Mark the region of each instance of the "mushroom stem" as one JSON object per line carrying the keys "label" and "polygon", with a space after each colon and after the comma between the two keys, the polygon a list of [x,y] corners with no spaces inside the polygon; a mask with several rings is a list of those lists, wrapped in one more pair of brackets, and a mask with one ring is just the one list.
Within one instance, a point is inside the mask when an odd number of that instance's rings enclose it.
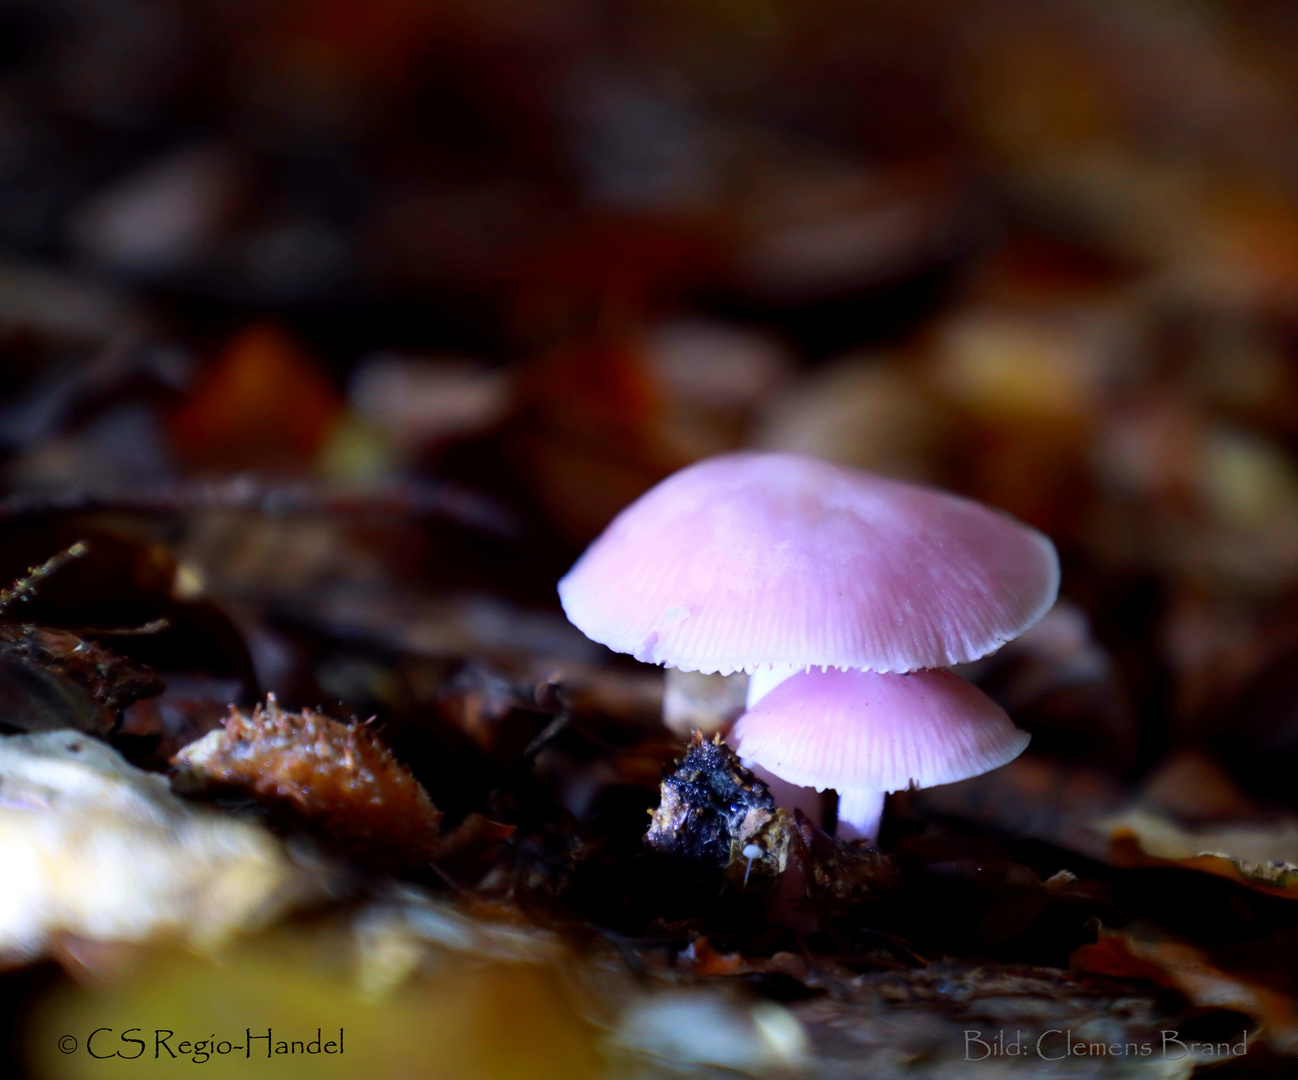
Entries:
{"label": "mushroom stem", "polygon": [[746,708],[751,708],[763,697],[778,685],[800,670],[804,667],[792,664],[775,664],[756,669],[750,674],[747,691]]}
{"label": "mushroom stem", "polygon": [[741,764],[753,773],[755,777],[766,784],[777,806],[788,811],[800,810],[817,828],[823,828],[823,817],[821,807],[821,794],[813,788],[795,785],[775,775],[755,762],[741,757]]}
{"label": "mushroom stem", "polygon": [[869,789],[846,789],[839,792],[837,838],[847,841],[859,839],[864,840],[872,846],[877,842],[885,800],[885,792]]}

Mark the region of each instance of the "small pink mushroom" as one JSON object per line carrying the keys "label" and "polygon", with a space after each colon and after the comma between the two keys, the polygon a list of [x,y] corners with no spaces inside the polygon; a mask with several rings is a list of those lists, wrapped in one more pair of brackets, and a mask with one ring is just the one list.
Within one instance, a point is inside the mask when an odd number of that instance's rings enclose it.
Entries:
{"label": "small pink mushroom", "polygon": [[886,792],[945,784],[987,772],[1016,758],[1028,744],[1030,735],[1016,728],[1005,712],[977,688],[949,671],[925,670],[908,674],[829,670],[796,673],[772,689],[738,721],[730,736],[741,755],[789,783],[820,791],[831,787],[839,792],[839,836],[876,841]]}

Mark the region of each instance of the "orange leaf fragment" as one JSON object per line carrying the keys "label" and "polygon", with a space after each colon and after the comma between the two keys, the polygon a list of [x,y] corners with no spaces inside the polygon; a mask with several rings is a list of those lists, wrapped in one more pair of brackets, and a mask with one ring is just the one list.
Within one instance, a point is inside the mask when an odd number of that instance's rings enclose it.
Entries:
{"label": "orange leaf fragment", "polygon": [[1120,931],[1102,930],[1097,943],[1080,947],[1070,958],[1070,966],[1076,971],[1123,978],[1139,978],[1177,990],[1198,1007],[1228,1009],[1246,1014],[1260,1026],[1260,1034],[1277,1052],[1292,1053],[1298,1050],[1298,1018],[1293,997],[1267,985],[1249,971],[1223,971],[1201,948],[1138,926]]}
{"label": "orange leaf fragment", "polygon": [[171,417],[171,434],[179,455],[199,468],[282,470],[300,469],[310,464],[341,414],[343,407],[341,395],[312,358],[287,334],[272,324],[264,323],[245,328],[230,341],[213,365],[202,374],[191,396]]}
{"label": "orange leaf fragment", "polygon": [[1167,867],[1196,871],[1222,877],[1261,893],[1298,900],[1298,863],[1294,862],[1298,841],[1298,820],[1287,818],[1269,821],[1235,822],[1204,829],[1190,830],[1168,816],[1138,807],[1093,821],[1094,828],[1109,835],[1109,862],[1122,868]]}

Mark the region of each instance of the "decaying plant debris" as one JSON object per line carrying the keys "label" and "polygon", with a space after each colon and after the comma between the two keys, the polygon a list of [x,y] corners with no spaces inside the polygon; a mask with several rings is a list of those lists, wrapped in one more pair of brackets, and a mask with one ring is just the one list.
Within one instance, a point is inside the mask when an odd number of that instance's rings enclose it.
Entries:
{"label": "decaying plant debris", "polygon": [[709,741],[696,731],[685,754],[662,781],[660,802],[652,815],[646,841],[654,850],[705,865],[724,867],[758,860],[776,874],[787,869],[790,826],[789,815],[778,809],[766,785],[745,768],[718,736]]}
{"label": "decaying plant debris", "polygon": [[5,867],[5,915],[0,921],[0,962],[14,966],[49,954],[66,955],[68,964],[79,967],[78,941],[89,948],[180,942],[211,952],[237,933],[264,926],[298,904],[317,902],[333,890],[337,874],[307,850],[293,851],[259,824],[188,804],[171,793],[165,777],[133,767],[112,748],[90,736],[64,730],[32,735],[15,735],[0,741],[0,847]]}
{"label": "decaying plant debris", "polygon": [[[122,658],[78,633],[24,623],[0,623],[0,689],[7,702],[1,725],[13,731],[36,732],[71,728],[104,737],[118,727],[123,709],[134,702],[158,694],[164,685],[148,667]],[[86,554],[86,545],[80,542],[36,567],[0,593],[0,610],[15,614],[35,593],[40,583],[69,562]]]}
{"label": "decaying plant debris", "polygon": [[[1177,1077],[1241,1047],[1264,1068],[1294,1047],[1293,988],[1274,964],[1292,951],[1289,818],[1231,793],[1230,780],[1198,764],[1204,817],[1192,822],[1159,778],[1126,795],[1097,764],[1037,755],[973,782],[896,797],[880,850],[837,841],[799,811],[781,810],[767,787],[741,764],[720,732],[679,741],[661,722],[662,694],[641,687],[642,673],[571,659],[566,636],[494,637],[496,654],[467,661],[389,626],[390,642],[376,648],[367,628],[353,641],[346,623],[278,617],[278,594],[260,609],[236,606],[237,635],[188,589],[128,587],[143,634],[49,628],[41,620],[89,626],[77,595],[59,594],[60,570],[44,576],[2,638],[6,662],[28,664],[61,693],[39,699],[52,732],[4,737],[5,858],[31,869],[4,879],[21,917],[3,929],[11,980],[40,957],[141,1000],[172,985],[198,1002],[260,978],[256,961],[209,969],[166,952],[180,945],[227,957],[269,949],[287,964],[277,992],[334,1005],[352,993],[379,1010],[356,1030],[399,1041],[422,1002],[447,1002],[457,984],[489,999],[554,1000],[541,1013],[554,1030],[538,1039],[580,1074],[677,1075],[680,1069],[728,1069],[759,1076],[955,1075],[1052,1067],[1056,1031],[1085,1045],[1135,1047],[1123,1069]],[[266,647],[298,658],[269,697],[232,642]],[[1009,656],[999,673],[1049,686],[1056,651]],[[341,688],[374,719],[279,704],[281,695],[321,702],[325,686]],[[47,1003],[55,1024],[99,1007],[89,988]],[[1026,1032],[1033,1054],[981,1053],[1009,1030]],[[515,1067],[447,1034],[461,1060]],[[1070,1056],[1070,1075],[1107,1075],[1113,1061],[1086,1061]],[[1156,1055],[1165,1031],[1195,1050]],[[55,527],[102,531],[96,513]],[[95,568],[95,543],[76,564]]]}
{"label": "decaying plant debris", "polygon": [[370,729],[357,723],[345,724],[308,710],[297,715],[284,711],[272,697],[248,714],[233,709],[220,729],[183,748],[173,760],[175,786],[190,792],[224,788],[247,791],[268,805],[312,824],[355,856],[381,862],[385,856],[410,864],[426,863],[437,850],[441,815],[417,781],[391,755]]}

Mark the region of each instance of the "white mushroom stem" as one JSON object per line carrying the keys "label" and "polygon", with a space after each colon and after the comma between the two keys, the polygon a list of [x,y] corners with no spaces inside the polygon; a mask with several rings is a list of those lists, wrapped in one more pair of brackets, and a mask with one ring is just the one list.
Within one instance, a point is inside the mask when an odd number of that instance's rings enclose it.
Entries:
{"label": "white mushroom stem", "polygon": [[790,782],[831,787],[840,795],[838,836],[844,839],[876,840],[886,792],[951,783],[998,768],[1020,755],[1031,736],[1016,728],[1007,714],[975,686],[946,670],[922,670],[907,674],[835,669],[813,670],[789,676],[737,721],[730,735],[741,758],[759,762]]}
{"label": "white mushroom stem", "polygon": [[850,789],[839,792],[837,837],[846,841],[861,839],[873,846],[877,842],[885,800],[885,792],[869,789]]}
{"label": "white mushroom stem", "polygon": [[790,812],[800,810],[818,828],[823,826],[820,793],[813,788],[795,785],[775,775],[753,761],[741,758],[741,764],[752,772],[755,777],[766,784],[777,806]]}
{"label": "white mushroom stem", "polygon": [[747,691],[746,708],[750,709],[770,691],[797,672],[804,670],[804,666],[798,666],[790,664],[777,664],[759,668],[750,674]]}
{"label": "white mushroom stem", "polygon": [[667,666],[663,686],[663,723],[674,733],[687,740],[695,729],[709,736],[728,728],[743,711],[748,679],[746,675],[739,673],[727,676],[683,671]]}

